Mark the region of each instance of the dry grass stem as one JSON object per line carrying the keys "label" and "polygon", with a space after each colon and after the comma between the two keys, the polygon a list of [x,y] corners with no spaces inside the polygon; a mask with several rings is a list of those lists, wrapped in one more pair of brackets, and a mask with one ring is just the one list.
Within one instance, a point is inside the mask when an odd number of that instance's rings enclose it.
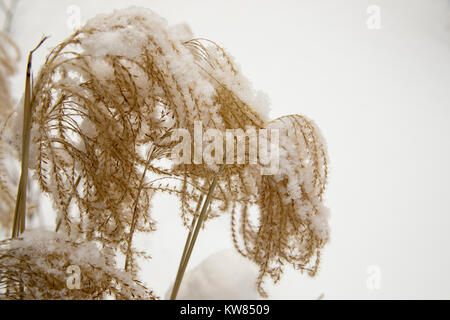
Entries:
{"label": "dry grass stem", "polygon": [[19,183],[14,215],[14,221],[12,233],[12,238],[17,238],[25,229],[25,221],[27,206],[27,196],[28,178],[29,160],[30,138],[32,111],[31,105],[32,93],[32,57],[34,52],[44,43],[47,38],[43,38],[40,42],[30,53],[28,59],[26,79],[24,101],[22,144],[21,153],[22,157],[21,158],[21,175]]}
{"label": "dry grass stem", "polygon": [[194,231],[190,231],[186,243],[187,248],[183,254],[178,272],[171,296],[171,300],[176,300],[184,275],[194,248],[200,231],[202,227],[212,199],[212,196],[217,186],[218,178],[223,170],[223,166],[219,171],[216,177],[214,178],[207,195],[200,214],[197,221],[194,217],[195,226]]}

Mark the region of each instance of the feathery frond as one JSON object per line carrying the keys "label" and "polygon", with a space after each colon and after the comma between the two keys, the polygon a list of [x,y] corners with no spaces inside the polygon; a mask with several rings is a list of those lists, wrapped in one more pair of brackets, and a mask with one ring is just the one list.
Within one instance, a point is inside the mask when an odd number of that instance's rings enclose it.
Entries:
{"label": "feathery frond", "polygon": [[133,279],[131,275],[118,269],[115,264],[115,259],[111,249],[104,248],[100,251],[95,243],[75,241],[62,235],[49,232],[38,231],[40,232],[26,232],[21,238],[0,243],[0,299],[15,300],[80,300],[109,299],[130,300],[134,299],[149,300],[155,299],[152,292],[137,281]]}

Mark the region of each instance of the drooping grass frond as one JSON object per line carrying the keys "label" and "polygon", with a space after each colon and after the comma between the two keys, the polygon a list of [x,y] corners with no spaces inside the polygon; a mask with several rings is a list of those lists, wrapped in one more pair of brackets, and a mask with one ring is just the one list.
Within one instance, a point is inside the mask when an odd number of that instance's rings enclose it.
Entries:
{"label": "drooping grass frond", "polygon": [[250,219],[249,207],[245,205],[240,207],[239,218],[237,211],[233,209],[232,230],[235,245],[239,252],[257,263],[260,268],[260,275],[258,279],[258,285],[261,296],[266,296],[263,286],[265,276],[270,276],[275,282],[279,281],[285,265],[290,265],[303,272],[307,272],[312,277],[316,275],[320,261],[321,250],[329,240],[328,210],[322,203],[328,175],[328,161],[325,143],[317,127],[309,120],[302,116],[287,116],[269,123],[268,128],[280,130],[280,169],[276,175],[263,177],[258,187],[258,200],[257,207],[259,212],[258,225],[253,225]]}
{"label": "drooping grass frond", "polygon": [[[127,256],[132,271],[135,266],[129,250],[133,233],[137,231],[146,232],[154,229],[150,214],[150,201],[154,192],[148,188],[143,188],[143,172],[169,175],[152,163],[166,156],[172,143],[169,134],[174,125],[174,111],[165,107],[169,99],[182,99],[182,94],[177,91],[177,83],[166,69],[170,61],[168,56],[177,54],[183,48],[173,48],[173,41],[158,20],[152,21],[143,21],[141,16],[126,17],[121,23],[114,19],[104,19],[98,24],[91,23],[53,50],[37,78],[33,103],[34,123],[36,130],[36,173],[42,189],[53,195],[65,232],[82,234],[88,240],[95,240],[120,248]],[[79,211],[74,214],[69,210],[71,201],[77,205]],[[149,149],[153,150],[150,160],[145,155]],[[158,51],[162,48],[167,49],[165,54]]]}

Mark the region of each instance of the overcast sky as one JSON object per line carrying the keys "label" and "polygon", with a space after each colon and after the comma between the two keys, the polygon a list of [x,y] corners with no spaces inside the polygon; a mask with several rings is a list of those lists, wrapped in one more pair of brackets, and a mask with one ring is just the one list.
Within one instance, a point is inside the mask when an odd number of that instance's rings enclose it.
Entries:
{"label": "overcast sky", "polygon": [[[332,212],[332,240],[323,254],[320,275],[312,281],[293,271],[286,272],[279,285],[269,290],[273,298],[301,299],[317,297],[324,292],[326,298],[445,298],[450,299],[450,166],[450,88],[450,2],[443,0],[358,0],[206,1],[58,0],[21,0],[11,33],[25,54],[45,35],[52,35],[45,48],[38,53],[34,62],[36,72],[51,48],[71,33],[70,27],[79,19],[81,24],[98,13],[104,13],[133,4],[150,8],[173,24],[187,22],[198,37],[209,38],[226,48],[235,58],[256,89],[264,91],[272,101],[271,118],[299,112],[315,120],[328,142],[331,161],[331,175],[326,201]],[[162,297],[175,276],[185,235],[173,198],[160,196],[154,206],[154,215],[159,224],[159,232],[142,240],[153,258],[144,268],[143,277]],[[211,254],[231,246],[228,216],[209,224],[200,237],[191,262],[192,267]],[[25,65],[22,61],[20,74],[13,81],[14,96],[19,97],[23,89]],[[379,9],[380,20],[375,19]]]}

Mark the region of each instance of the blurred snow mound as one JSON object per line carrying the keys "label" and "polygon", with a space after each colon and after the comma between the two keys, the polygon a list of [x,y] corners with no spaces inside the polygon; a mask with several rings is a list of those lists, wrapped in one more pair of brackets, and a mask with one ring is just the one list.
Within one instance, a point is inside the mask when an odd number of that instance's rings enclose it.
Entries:
{"label": "blurred snow mound", "polygon": [[[237,253],[234,249],[230,249],[213,254],[187,273],[186,273],[178,295],[177,300],[255,300],[260,299],[257,290],[256,284],[258,271],[257,266]],[[173,284],[165,295],[165,299],[169,299]]]}

